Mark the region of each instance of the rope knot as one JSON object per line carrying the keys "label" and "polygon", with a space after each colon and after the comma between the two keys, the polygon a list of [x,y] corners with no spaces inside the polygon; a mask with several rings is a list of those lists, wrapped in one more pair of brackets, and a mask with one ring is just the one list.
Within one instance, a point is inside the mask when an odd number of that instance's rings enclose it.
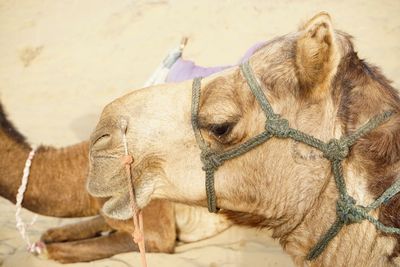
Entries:
{"label": "rope knot", "polygon": [[280,115],[276,114],[270,118],[267,119],[265,127],[265,130],[270,133],[274,136],[281,138],[285,138],[289,137],[290,129],[288,120],[280,118]]}
{"label": "rope knot", "polygon": [[340,161],[347,157],[349,150],[347,143],[342,140],[338,139],[332,139],[327,143],[327,147],[323,153],[324,157],[332,161],[334,160],[338,160]]}
{"label": "rope knot", "polygon": [[341,221],[346,224],[358,223],[364,220],[367,212],[366,211],[364,207],[354,204],[356,203],[355,199],[350,196],[348,196],[344,198],[340,198],[337,202],[337,213]]}
{"label": "rope knot", "polygon": [[203,163],[203,168],[201,168],[205,171],[214,170],[221,166],[223,162],[219,159],[218,154],[214,152],[207,149],[206,149],[201,152],[201,160]]}
{"label": "rope knot", "polygon": [[134,161],[132,156],[130,155],[124,155],[122,156],[121,157],[121,161],[123,165],[131,165],[133,162]]}
{"label": "rope knot", "polygon": [[132,232],[132,236],[133,238],[135,243],[138,244],[138,243],[143,241],[144,239],[143,233],[138,229],[136,227],[133,233]]}

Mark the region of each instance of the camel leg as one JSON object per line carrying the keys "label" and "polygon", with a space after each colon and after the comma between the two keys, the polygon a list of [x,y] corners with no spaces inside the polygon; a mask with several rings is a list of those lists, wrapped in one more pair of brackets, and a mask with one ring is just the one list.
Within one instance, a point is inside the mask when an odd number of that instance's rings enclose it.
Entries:
{"label": "camel leg", "polygon": [[[48,257],[54,260],[64,263],[68,263],[84,261],[91,261],[100,259],[110,257],[116,254],[132,251],[138,251],[137,245],[133,242],[131,234],[134,229],[132,220],[121,221],[99,216],[91,220],[54,229],[54,232],[61,232],[56,234],[43,236],[42,241],[45,237],[49,241],[46,245]],[[174,209],[173,205],[169,202],[156,200],[151,202],[144,210],[144,221],[145,241],[146,251],[151,252],[157,252],[170,253],[174,251],[176,236]],[[114,232],[107,236],[97,236],[99,232],[110,230],[114,228]],[[63,240],[56,243],[56,239]],[[61,242],[67,240],[72,242]]]}
{"label": "camel leg", "polygon": [[[169,253],[174,252],[176,240],[176,226],[174,205],[170,202],[162,200],[152,200],[143,210],[144,231],[145,233],[146,251]],[[116,220],[103,215],[106,222],[114,229],[123,232],[134,233],[134,227],[132,219],[126,220]]]}
{"label": "camel leg", "polygon": [[57,261],[63,263],[86,262],[110,257],[116,254],[132,251],[138,251],[138,247],[134,243],[130,234],[126,232],[115,232],[107,236],[103,236],[89,239],[69,242],[53,243],[46,245],[47,254],[49,258]]}
{"label": "camel leg", "polygon": [[100,235],[101,232],[110,231],[113,229],[107,224],[102,216],[97,216],[89,220],[84,221],[76,223],[70,224],[60,227],[48,229],[45,233],[42,234],[41,239],[46,244],[58,242],[62,242],[80,240],[94,237]]}

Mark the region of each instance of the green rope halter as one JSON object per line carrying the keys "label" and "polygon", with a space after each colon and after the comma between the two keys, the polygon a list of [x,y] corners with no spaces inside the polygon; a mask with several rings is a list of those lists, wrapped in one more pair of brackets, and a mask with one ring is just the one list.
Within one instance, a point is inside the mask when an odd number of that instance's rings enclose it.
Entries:
{"label": "green rope halter", "polygon": [[201,78],[197,78],[193,80],[192,92],[192,101],[191,120],[197,143],[202,151],[200,156],[206,176],[206,189],[208,204],[208,210],[213,213],[218,211],[216,200],[214,185],[214,173],[225,161],[234,158],[247,152],[273,137],[282,138],[290,138],[306,144],[323,152],[323,156],[330,161],[333,174],[339,194],[336,206],[336,210],[337,216],[336,220],[329,230],[325,233],[311,250],[307,256],[307,260],[314,260],[320,255],[329,243],[345,225],[362,222],[364,220],[368,220],[383,232],[391,234],[400,234],[400,228],[390,227],[384,225],[375,218],[370,215],[369,212],[388,202],[393,196],[400,192],[400,178],[377,199],[372,203],[367,206],[357,205],[355,199],[348,194],[343,174],[342,161],[348,156],[350,148],[358,139],[371,131],[387,120],[395,112],[391,111],[386,111],[381,114],[375,116],[353,133],[347,136],[344,136],[339,139],[332,139],[326,143],[314,137],[295,129],[289,127],[289,122],[285,119],[281,118],[279,114],[274,113],[272,107],[266,98],[250,67],[249,63],[245,62],[240,67],[242,72],[245,77],[249,87],[256,98],[266,116],[265,131],[250,139],[238,146],[226,151],[222,152],[213,151],[205,141],[200,131],[198,123],[199,104],[201,89]]}

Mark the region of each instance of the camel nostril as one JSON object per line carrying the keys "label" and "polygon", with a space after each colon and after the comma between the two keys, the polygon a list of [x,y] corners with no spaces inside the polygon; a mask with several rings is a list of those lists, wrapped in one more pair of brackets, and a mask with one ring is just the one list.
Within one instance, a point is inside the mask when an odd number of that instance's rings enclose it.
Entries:
{"label": "camel nostril", "polygon": [[101,142],[103,142],[103,143],[107,141],[111,138],[109,134],[105,134],[99,137],[95,140],[94,144]]}
{"label": "camel nostril", "polygon": [[98,150],[102,150],[100,149],[104,148],[110,143],[111,139],[111,135],[109,134],[104,134],[100,135],[94,139],[94,141],[92,143],[92,151],[93,149]]}

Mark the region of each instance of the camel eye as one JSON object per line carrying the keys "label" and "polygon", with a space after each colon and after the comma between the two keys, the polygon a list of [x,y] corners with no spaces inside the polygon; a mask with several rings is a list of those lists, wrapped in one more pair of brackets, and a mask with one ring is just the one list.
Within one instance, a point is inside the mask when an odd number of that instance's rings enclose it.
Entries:
{"label": "camel eye", "polygon": [[229,123],[222,123],[224,124],[219,124],[211,125],[210,128],[210,132],[215,136],[219,138],[223,137],[227,135],[231,132],[233,124]]}

